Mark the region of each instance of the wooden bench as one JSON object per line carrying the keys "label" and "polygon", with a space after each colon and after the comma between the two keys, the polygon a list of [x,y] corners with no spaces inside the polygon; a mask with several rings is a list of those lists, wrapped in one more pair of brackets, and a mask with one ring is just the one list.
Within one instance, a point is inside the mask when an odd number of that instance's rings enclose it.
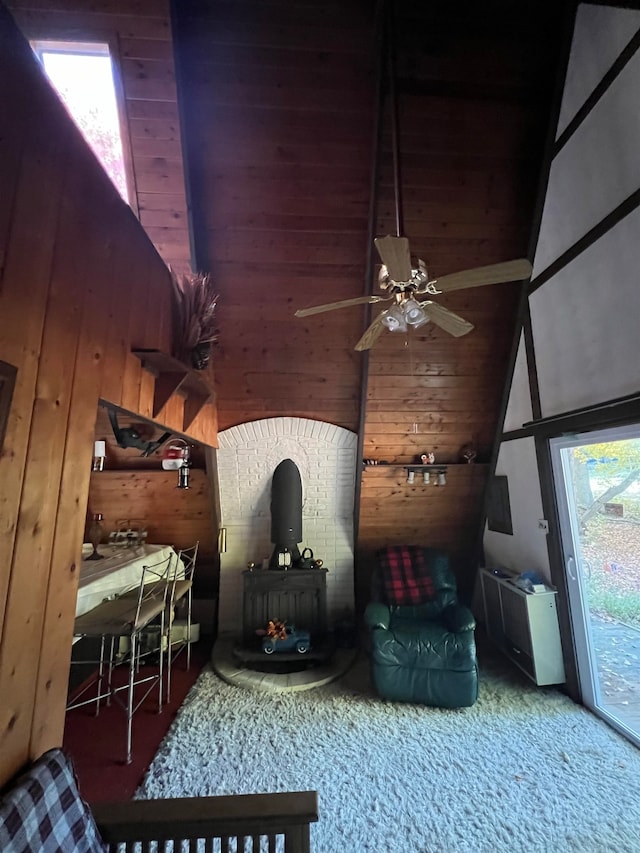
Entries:
{"label": "wooden bench", "polygon": [[310,823],[318,820],[317,792],[313,791],[147,800],[100,804],[90,808],[81,798],[71,760],[61,749],[53,749],[44,754],[0,796],[0,849],[4,853],[121,853],[133,851],[165,850],[165,842],[173,842],[173,851],[198,850],[197,840],[205,840],[205,851],[219,850],[223,853],[234,851],[301,853],[310,853]]}

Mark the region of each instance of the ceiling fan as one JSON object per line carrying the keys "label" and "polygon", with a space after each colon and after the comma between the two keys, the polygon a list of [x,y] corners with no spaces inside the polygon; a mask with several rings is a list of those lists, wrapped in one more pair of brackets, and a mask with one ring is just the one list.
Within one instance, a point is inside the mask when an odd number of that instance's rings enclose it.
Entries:
{"label": "ceiling fan", "polygon": [[299,310],[295,312],[295,317],[304,317],[351,306],[392,301],[392,305],[383,311],[374,319],[355,346],[355,350],[363,351],[371,348],[385,328],[393,332],[406,332],[410,328],[416,329],[430,321],[455,337],[465,335],[473,329],[473,325],[455,313],[430,299],[418,301],[417,297],[427,294],[432,295],[496,283],[523,280],[531,275],[531,264],[524,258],[466,270],[430,280],[423,260],[419,259],[416,267],[412,268],[408,238],[389,235],[374,239],[374,243],[383,262],[378,279],[379,288],[389,294],[358,297]]}
{"label": "ceiling fan", "polygon": [[356,305],[392,302],[371,323],[355,346],[356,351],[370,350],[384,329],[394,332],[407,332],[409,328],[418,328],[430,321],[457,338],[468,333],[475,327],[463,318],[431,299],[419,301],[416,297],[427,295],[432,296],[452,291],[498,283],[524,280],[530,277],[532,268],[528,259],[519,259],[465,270],[430,280],[425,262],[418,258],[416,266],[412,262],[408,239],[402,235],[402,215],[398,120],[395,86],[395,74],[391,30],[391,15],[389,11],[386,38],[391,120],[396,227],[396,235],[377,237],[373,241],[382,262],[378,277],[378,286],[385,295],[371,295],[353,298],[297,310],[295,316],[300,318]]}

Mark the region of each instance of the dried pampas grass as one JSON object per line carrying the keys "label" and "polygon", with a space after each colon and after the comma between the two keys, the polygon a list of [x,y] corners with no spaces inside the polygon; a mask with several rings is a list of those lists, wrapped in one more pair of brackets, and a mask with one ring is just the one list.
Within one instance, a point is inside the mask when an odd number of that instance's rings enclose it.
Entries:
{"label": "dried pampas grass", "polygon": [[182,361],[189,362],[199,368],[202,351],[209,348],[217,340],[216,317],[216,307],[218,298],[209,273],[182,274],[179,278],[172,269],[171,276],[175,310],[174,319],[174,355]]}

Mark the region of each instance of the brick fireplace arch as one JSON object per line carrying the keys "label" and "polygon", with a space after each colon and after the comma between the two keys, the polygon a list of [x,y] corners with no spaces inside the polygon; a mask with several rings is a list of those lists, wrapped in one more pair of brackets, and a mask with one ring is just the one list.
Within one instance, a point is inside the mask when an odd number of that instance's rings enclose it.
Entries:
{"label": "brick fireplace arch", "polygon": [[227,551],[221,555],[219,630],[222,634],[240,631],[242,608],[242,572],[251,560],[258,564],[274,550],[270,540],[271,515],[270,511],[271,479],[276,466],[284,459],[292,459],[300,470],[303,492],[303,540],[299,548],[310,547],[329,570],[327,578],[327,603],[330,622],[345,611],[354,608],[354,528],[353,521],[355,482],[357,467],[357,437],[355,433],[327,422],[293,417],[279,417],[248,422],[219,432],[218,466],[221,524],[227,530]]}

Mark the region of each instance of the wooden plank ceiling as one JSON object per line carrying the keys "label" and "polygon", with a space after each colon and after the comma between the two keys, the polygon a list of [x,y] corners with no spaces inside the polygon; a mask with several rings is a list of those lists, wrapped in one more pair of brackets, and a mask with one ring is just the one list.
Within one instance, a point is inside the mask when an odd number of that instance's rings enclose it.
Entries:
{"label": "wooden plank ceiling", "polygon": [[[311,0],[293,5],[283,0],[220,0],[207,6],[194,2],[179,3],[176,41],[190,152],[198,261],[212,271],[220,291],[220,342],[217,365],[219,423],[222,428],[256,418],[288,414],[323,419],[358,430],[366,357],[352,351],[367,322],[364,309],[353,308],[296,320],[294,309],[367,293],[368,222],[374,147],[376,70],[374,3]],[[475,266],[526,256],[555,74],[564,3],[421,3],[399,0],[394,4],[404,229],[415,255],[426,259],[431,277]],[[366,595],[369,557],[377,546],[390,542],[418,542],[451,548],[463,581],[473,575],[469,564],[478,529],[486,465],[451,469],[446,488],[408,484],[402,465],[431,450],[439,462],[457,462],[462,444],[475,442],[479,463],[488,462],[513,334],[519,286],[505,283],[439,297],[439,302],[475,324],[474,332],[457,340],[430,324],[408,337],[384,333],[370,356],[363,415],[365,457],[397,463],[364,470],[360,511],[358,588]],[[395,233],[389,116],[385,116],[376,180],[375,234]]]}
{"label": "wooden plank ceiling", "polygon": [[219,289],[220,344],[216,352],[221,429],[253,418],[284,415],[316,417],[355,429],[358,423],[361,359],[345,344],[363,311],[342,313],[303,322],[292,317],[295,307],[362,294],[363,288],[370,174],[373,94],[370,13],[360,4],[244,0],[210,4],[180,3],[176,42],[184,102],[199,265],[211,270]]}

